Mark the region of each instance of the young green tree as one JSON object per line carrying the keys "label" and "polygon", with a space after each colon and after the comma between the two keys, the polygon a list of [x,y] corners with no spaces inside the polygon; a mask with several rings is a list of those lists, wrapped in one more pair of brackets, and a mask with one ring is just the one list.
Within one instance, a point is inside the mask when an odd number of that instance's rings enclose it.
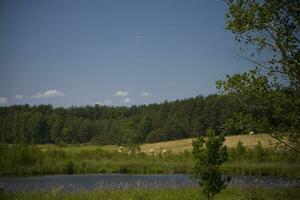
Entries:
{"label": "young green tree", "polygon": [[140,150],[140,144],[138,139],[139,139],[136,131],[128,128],[129,129],[125,129],[121,130],[122,138],[122,144],[127,147],[128,147],[131,153],[139,152]]}
{"label": "young green tree", "polygon": [[140,144],[141,143],[145,142],[147,136],[150,132],[152,129],[152,122],[151,118],[147,115],[144,115],[137,127],[139,133],[138,135]]}
{"label": "young green tree", "polygon": [[218,193],[225,188],[225,181],[222,176],[220,169],[221,165],[228,160],[228,156],[226,146],[223,145],[225,140],[224,135],[216,136],[212,129],[208,129],[207,133],[207,137],[201,136],[194,140],[193,141],[193,150],[192,152],[194,156],[195,160],[194,172],[193,173],[195,178],[199,179],[199,184],[202,188],[203,193],[205,194],[208,199],[213,199],[214,195]]}
{"label": "young green tree", "polygon": [[50,136],[51,142],[52,140],[55,144],[59,144],[59,143],[61,140],[61,136],[64,124],[64,122],[61,118],[57,117],[56,118],[51,128],[50,132]]}

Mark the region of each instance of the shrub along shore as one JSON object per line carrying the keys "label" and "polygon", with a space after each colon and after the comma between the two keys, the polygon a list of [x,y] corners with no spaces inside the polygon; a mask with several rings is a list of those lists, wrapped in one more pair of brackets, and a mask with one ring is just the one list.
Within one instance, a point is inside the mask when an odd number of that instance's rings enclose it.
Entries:
{"label": "shrub along shore", "polygon": [[[62,148],[57,146],[42,150],[36,145],[29,146],[24,144],[10,145],[1,144],[0,149],[0,175],[5,176],[43,175],[58,174],[76,174],[101,173],[147,174],[172,173],[191,173],[194,165],[192,153],[188,151],[181,152],[176,154],[169,150],[156,154],[136,153],[128,154],[128,151],[123,150],[123,152],[111,151],[104,150],[100,147],[91,149],[85,148],[81,150],[72,150],[72,147],[66,147]],[[246,149],[240,142],[236,147],[228,149],[229,159],[222,167],[223,173],[229,175],[247,175],[270,176],[300,176],[300,159],[293,151],[283,150],[278,151],[274,149],[264,149],[259,142],[253,149]]]}

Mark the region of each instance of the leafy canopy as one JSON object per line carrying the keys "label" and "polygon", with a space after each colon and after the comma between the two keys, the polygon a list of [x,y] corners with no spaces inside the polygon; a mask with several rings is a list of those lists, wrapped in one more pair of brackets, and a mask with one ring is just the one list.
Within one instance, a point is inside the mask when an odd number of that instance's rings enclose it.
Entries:
{"label": "leafy canopy", "polygon": [[[286,145],[297,151],[299,150],[300,110],[300,14],[299,10],[300,6],[300,1],[288,0],[226,0],[228,7],[226,18],[226,29],[235,34],[235,38],[240,46],[239,51],[239,57],[253,63],[253,68],[249,72],[227,76],[223,81],[217,81],[217,87],[222,94],[230,96],[231,100],[239,102],[243,106],[242,110],[246,111],[246,113],[262,113],[263,119],[272,117],[270,130],[269,131],[274,138],[283,143],[282,136],[288,136],[293,146]],[[252,116],[257,119],[259,118],[258,114]]]}

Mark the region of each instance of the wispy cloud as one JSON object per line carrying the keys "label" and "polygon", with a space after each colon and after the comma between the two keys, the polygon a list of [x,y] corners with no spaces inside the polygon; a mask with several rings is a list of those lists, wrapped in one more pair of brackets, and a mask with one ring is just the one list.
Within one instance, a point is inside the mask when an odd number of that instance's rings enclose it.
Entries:
{"label": "wispy cloud", "polygon": [[119,90],[115,92],[114,95],[115,96],[126,96],[130,93],[127,91],[125,91]]}
{"label": "wispy cloud", "polygon": [[143,38],[145,37],[141,35],[137,35],[135,36],[136,40],[138,40]]}
{"label": "wispy cloud", "polygon": [[0,105],[3,105],[8,104],[7,97],[0,96]]}
{"label": "wispy cloud", "polygon": [[146,96],[144,97],[151,96],[151,93],[146,92],[142,92],[141,95],[142,96]]}
{"label": "wispy cloud", "polygon": [[13,97],[16,99],[23,99],[24,98],[22,94],[17,94]]}
{"label": "wispy cloud", "polygon": [[66,95],[62,92],[54,89],[55,90],[47,90],[46,92],[40,93],[35,94],[37,95],[32,96],[32,98],[38,99],[42,98],[57,97],[62,97]]}
{"label": "wispy cloud", "polygon": [[130,103],[132,100],[129,98],[125,98],[124,101],[124,103]]}

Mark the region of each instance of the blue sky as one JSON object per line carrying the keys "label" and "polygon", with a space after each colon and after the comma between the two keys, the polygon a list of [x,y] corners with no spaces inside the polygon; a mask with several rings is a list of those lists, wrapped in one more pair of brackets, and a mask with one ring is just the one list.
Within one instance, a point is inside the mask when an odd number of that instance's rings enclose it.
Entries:
{"label": "blue sky", "polygon": [[232,34],[224,29],[226,6],[222,0],[211,1],[187,0],[84,0],[40,0],[32,1],[0,0],[0,105],[25,104],[51,104],[58,106],[85,105],[89,104],[122,105],[145,104],[192,97],[200,94],[205,95],[217,92],[215,85],[216,80],[224,78],[226,74],[241,72],[249,69],[249,64],[236,59],[235,42]]}

